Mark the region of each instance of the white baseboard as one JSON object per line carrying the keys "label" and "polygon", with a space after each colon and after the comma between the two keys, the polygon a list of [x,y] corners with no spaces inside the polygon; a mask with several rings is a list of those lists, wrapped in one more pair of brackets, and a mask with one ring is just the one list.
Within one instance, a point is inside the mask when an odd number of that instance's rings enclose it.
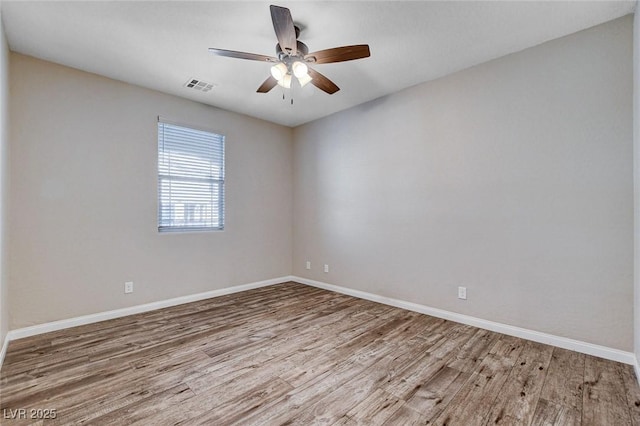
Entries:
{"label": "white baseboard", "polygon": [[[26,327],[9,331],[5,340],[4,351],[7,342],[11,340],[15,340],[36,335],[59,330],[98,322],[164,308],[244,291],[290,281],[292,277],[286,276],[257,282],[236,286],[190,295],[114,310],[72,318]],[[3,351],[0,355],[4,355]]]}
{"label": "white baseboard", "polygon": [[360,298],[412,311],[500,333],[562,348],[627,364],[634,365],[636,369],[636,375],[640,378],[638,363],[634,353],[567,338],[478,318],[401,300],[387,297],[326,283],[295,276],[290,279],[296,282]]}
{"label": "white baseboard", "polygon": [[636,358],[633,353],[527,329],[513,326],[413,303],[326,283],[295,276],[286,276],[277,278],[185,296],[146,304],[41,324],[9,331],[5,337],[0,353],[0,369],[10,341],[45,333],[150,311],[267,286],[285,282],[292,281],[392,306],[457,322],[500,333],[555,346],[627,364],[633,365],[637,376],[640,380],[640,367]]}
{"label": "white baseboard", "polygon": [[0,350],[0,369],[3,364],[4,360],[7,350],[9,342],[9,335],[7,334],[4,339],[3,342],[2,346]]}

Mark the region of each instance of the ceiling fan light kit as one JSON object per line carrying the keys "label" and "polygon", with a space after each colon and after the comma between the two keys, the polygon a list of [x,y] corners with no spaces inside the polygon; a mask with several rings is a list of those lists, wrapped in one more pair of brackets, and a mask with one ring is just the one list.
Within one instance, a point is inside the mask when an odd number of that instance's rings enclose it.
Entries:
{"label": "ceiling fan light kit", "polygon": [[276,53],[277,57],[213,48],[208,49],[211,53],[221,56],[274,63],[270,68],[271,75],[258,87],[257,93],[267,93],[277,85],[287,89],[291,88],[292,76],[295,76],[301,88],[310,83],[328,94],[332,94],[340,90],[338,86],[326,77],[306,64],[322,64],[347,61],[370,57],[369,45],[361,45],[345,46],[308,53],[308,47],[298,39],[300,32],[299,27],[295,26],[288,8],[271,5],[270,9],[272,21],[277,38]]}
{"label": "ceiling fan light kit", "polygon": [[291,88],[292,73],[295,76],[302,87],[313,79],[308,74],[308,66],[299,60],[291,60],[292,57],[285,57],[284,59],[271,67],[271,75],[277,80],[277,84],[286,88]]}

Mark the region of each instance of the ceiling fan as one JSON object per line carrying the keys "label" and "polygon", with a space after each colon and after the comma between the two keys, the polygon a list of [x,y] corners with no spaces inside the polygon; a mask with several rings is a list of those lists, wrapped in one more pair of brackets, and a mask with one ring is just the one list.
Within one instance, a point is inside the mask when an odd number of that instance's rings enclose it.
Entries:
{"label": "ceiling fan", "polygon": [[298,39],[300,32],[299,27],[295,26],[288,8],[271,5],[270,10],[274,28],[278,42],[276,46],[276,57],[214,48],[208,48],[211,53],[221,56],[274,63],[271,69],[271,74],[256,91],[260,93],[267,93],[277,85],[287,88],[291,87],[294,76],[302,87],[310,83],[328,94],[332,94],[340,90],[338,86],[326,77],[308,66],[308,64],[322,64],[347,61],[369,57],[370,53],[369,46],[365,44],[339,47],[308,53],[308,47]]}

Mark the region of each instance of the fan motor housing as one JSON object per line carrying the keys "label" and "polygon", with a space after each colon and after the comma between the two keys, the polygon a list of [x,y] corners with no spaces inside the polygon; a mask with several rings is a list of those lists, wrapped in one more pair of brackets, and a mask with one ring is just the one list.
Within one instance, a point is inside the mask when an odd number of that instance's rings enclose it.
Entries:
{"label": "fan motor housing", "polygon": [[[300,57],[302,58],[307,55],[309,50],[306,44],[298,40],[297,43],[297,52],[296,57]],[[288,53],[284,52],[280,46],[279,42],[275,48],[278,59],[281,60],[286,56],[290,56]]]}

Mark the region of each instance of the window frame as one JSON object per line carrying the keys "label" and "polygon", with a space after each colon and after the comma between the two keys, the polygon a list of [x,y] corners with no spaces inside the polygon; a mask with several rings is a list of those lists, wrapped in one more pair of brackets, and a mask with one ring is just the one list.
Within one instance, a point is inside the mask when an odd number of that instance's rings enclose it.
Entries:
{"label": "window frame", "polygon": [[[226,134],[212,129],[197,125],[170,120],[158,115],[156,125],[157,138],[156,145],[156,175],[157,205],[156,226],[159,234],[168,234],[198,232],[222,232],[225,228],[225,202],[226,162]],[[160,144],[161,136],[161,124],[180,127],[192,130],[214,134],[221,139],[221,179],[198,177],[189,177],[185,176],[172,178],[170,174],[161,174],[161,162],[160,158],[162,153]],[[163,226],[162,223],[162,181],[184,182],[193,181],[191,182],[208,183],[211,185],[211,191],[213,194],[213,186],[218,185],[219,202],[211,204],[212,209],[218,209],[219,226]]]}

